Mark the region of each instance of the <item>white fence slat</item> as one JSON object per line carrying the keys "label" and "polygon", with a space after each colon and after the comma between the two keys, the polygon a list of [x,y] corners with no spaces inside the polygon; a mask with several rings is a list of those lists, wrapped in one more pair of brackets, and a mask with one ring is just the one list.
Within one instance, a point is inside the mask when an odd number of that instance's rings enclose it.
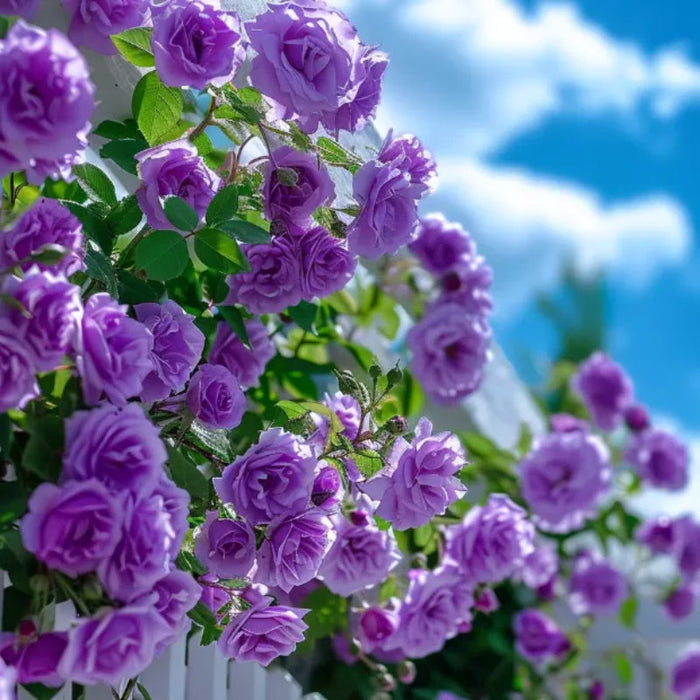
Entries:
{"label": "white fence slat", "polygon": [[113,700],[113,696],[110,687],[103,685],[98,685],[96,686],[86,686],[86,691],[85,696],[86,700]]}
{"label": "white fence slat", "polygon": [[251,662],[244,663],[231,663],[229,670],[229,677],[228,700],[266,700],[266,694],[265,692],[267,671],[261,666]]}
{"label": "white fence slat", "polygon": [[186,683],[186,700],[222,700],[226,698],[228,679],[228,661],[219,650],[216,644],[205,646],[200,645],[201,635],[197,634],[190,638],[188,652],[188,665]]}
{"label": "white fence slat", "polygon": [[266,683],[266,700],[301,700],[302,696],[302,691],[301,687],[294,679],[288,671],[280,668],[276,668],[267,672]]}
{"label": "white fence slat", "polygon": [[[174,644],[163,651],[139,677],[139,681],[154,700],[162,699],[175,700],[185,700],[186,654],[186,635],[182,635]],[[139,697],[138,691],[134,694]]]}

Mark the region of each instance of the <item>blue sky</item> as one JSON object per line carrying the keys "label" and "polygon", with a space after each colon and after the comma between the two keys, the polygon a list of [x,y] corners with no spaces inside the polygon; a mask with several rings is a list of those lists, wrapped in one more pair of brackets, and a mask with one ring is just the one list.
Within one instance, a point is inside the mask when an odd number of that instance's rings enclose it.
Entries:
{"label": "blue sky", "polygon": [[670,418],[689,434],[700,434],[700,189],[696,173],[700,157],[700,37],[700,6],[693,0],[615,2],[592,0],[541,3],[535,0],[345,0],[342,4],[366,42],[380,44],[392,57],[377,125],[418,134],[437,156],[441,177],[440,188],[427,204],[427,210],[439,210],[469,227],[495,270],[496,324],[499,342],[523,373],[553,352],[555,338],[533,308],[536,293],[554,289],[563,263],[571,258],[583,274],[602,267],[607,273],[609,348],[633,376],[639,396],[656,415]]}

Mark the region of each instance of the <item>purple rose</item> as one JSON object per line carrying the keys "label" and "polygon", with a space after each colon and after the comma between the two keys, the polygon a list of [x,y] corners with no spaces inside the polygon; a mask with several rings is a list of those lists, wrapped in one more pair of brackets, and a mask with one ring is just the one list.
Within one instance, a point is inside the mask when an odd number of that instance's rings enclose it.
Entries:
{"label": "purple rose", "polygon": [[447,543],[446,551],[449,556],[460,568],[472,583],[492,583],[499,582],[507,578],[524,563],[525,557],[534,551],[534,527],[527,518],[526,512],[503,494],[492,494],[485,505],[472,507],[461,524],[448,528],[446,532]]}
{"label": "purple rose", "polygon": [[271,605],[271,598],[263,597],[249,608],[235,615],[225,628],[218,642],[219,649],[226,657],[238,662],[252,661],[266,666],[277,657],[290,655],[304,638],[304,633],[308,626],[302,619],[309,610]]}
{"label": "purple rose", "polygon": [[2,290],[18,301],[22,309],[12,307],[7,309],[7,315],[15,327],[15,331],[33,351],[33,362],[38,372],[47,372],[56,369],[65,355],[72,354],[78,342],[83,309],[79,287],[68,282],[61,276],[56,276],[49,272],[32,269],[23,279],[11,278]]}
{"label": "purple rose", "polygon": [[337,535],[320,568],[319,573],[327,588],[338,595],[347,596],[383,582],[400,559],[398,548],[392,532],[380,530],[370,516],[362,511],[357,513],[364,516],[350,521],[341,514],[336,514],[331,518]]}
{"label": "purple rose", "polygon": [[409,249],[417,257],[424,269],[439,278],[457,270],[466,265],[476,256],[476,246],[470,235],[457,223],[448,222],[442,214],[431,214],[420,220],[415,241],[410,244]]}
{"label": "purple rose", "polygon": [[491,331],[484,317],[467,314],[462,307],[454,303],[445,303],[431,307],[428,313],[409,331],[406,342],[412,354],[410,367],[431,399],[436,403],[447,405],[457,404],[476,390],[482,382],[484,367],[489,358],[489,348],[491,340]]}
{"label": "purple rose", "polygon": [[46,482],[36,488],[29,500],[29,512],[21,519],[20,530],[24,547],[49,568],[58,570],[72,577],[95,570],[97,566],[113,553],[120,535],[122,505],[119,498],[111,495],[101,483],[94,479],[80,482],[67,482],[62,487]]}
{"label": "purple rose", "polygon": [[673,590],[664,601],[664,607],[667,613],[673,620],[680,621],[690,616],[694,610],[697,593],[697,586],[691,585],[680,585]]}
{"label": "purple rose", "polygon": [[110,401],[117,405],[124,405],[128,398],[138,395],[148,374],[154,369],[151,355],[154,337],[144,325],[126,315],[126,307],[118,304],[104,292],[91,296],[86,303],[82,324],[82,346],[77,357],[77,367],[83,383],[83,395],[87,404],[95,405],[104,393]]}
{"label": "purple rose", "polygon": [[138,404],[131,403],[120,409],[108,403],[88,411],[76,411],[66,421],[66,442],[63,460],[63,475],[66,479],[85,480],[95,478],[116,493],[128,491],[134,494],[151,492],[158,481],[167,457],[165,446],[159,437],[159,430],[152,424]]}
{"label": "purple rose", "polygon": [[275,347],[262,323],[257,319],[248,319],[244,323],[248,335],[249,347],[244,344],[226,322],[218,323],[216,334],[209,353],[208,361],[212,364],[221,365],[227,368],[238,380],[243,389],[259,386],[259,378],[263,373],[267,363],[276,353]]}
{"label": "purple rose", "polygon": [[246,408],[245,397],[238,384],[236,377],[225,367],[221,365],[205,364],[199,368],[190,381],[186,397],[187,406],[191,414],[207,427],[214,429],[220,428],[231,429],[239,425]]}
{"label": "purple rose", "polygon": [[17,333],[14,323],[6,318],[0,318],[0,413],[10,409],[23,409],[28,402],[39,395],[39,389],[35,376],[34,355],[32,350],[23,339],[17,337]]}
{"label": "purple rose", "polygon": [[320,469],[314,481],[311,497],[313,504],[325,510],[330,510],[336,507],[340,501],[339,497],[342,492],[342,484],[339,472],[335,467],[329,466],[325,466]]}
{"label": "purple rose", "polygon": [[255,580],[270,586],[277,586],[287,593],[293,588],[308,582],[315,578],[332,539],[329,520],[321,509],[311,509],[301,514],[290,518],[281,517],[272,521],[268,527],[263,541],[258,552],[258,569]]}
{"label": "purple rose", "polygon": [[633,404],[627,408],[624,414],[625,423],[630,430],[634,432],[640,432],[645,430],[650,427],[650,419],[648,411],[642,404]]}
{"label": "purple rose", "polygon": [[183,489],[177,487],[163,472],[153,493],[162,499],[162,506],[170,519],[170,525],[174,533],[169,550],[170,558],[174,560],[179,552],[183,539],[189,528],[188,522],[190,498],[189,493]]}
{"label": "purple rose", "polygon": [[[337,415],[343,427],[342,433],[351,441],[356,440],[360,432],[360,422],[362,415],[362,410],[357,400],[352,396],[337,392],[333,395],[325,394],[323,403]],[[323,447],[326,441],[330,422],[328,417],[313,413],[312,418],[317,426],[317,430],[312,437],[312,441]],[[366,415],[362,433],[369,429],[370,417]]]}
{"label": "purple rose", "polygon": [[537,663],[560,657],[570,649],[570,643],[564,634],[550,617],[535,609],[525,609],[516,614],[514,621],[514,629],[516,637],[516,650],[524,658],[532,662]]}
{"label": "purple rose", "polygon": [[98,53],[109,55],[116,54],[117,50],[109,36],[118,34],[128,29],[145,25],[149,17],[149,0],[69,0],[63,0],[63,4],[71,15],[69,34],[72,41],[79,45],[83,45]]}
{"label": "purple rose", "polygon": [[437,515],[442,515],[448,507],[466,492],[456,474],[466,464],[466,456],[459,440],[455,435],[447,432],[432,435],[432,425],[427,418],[420,418],[416,428],[414,438],[410,446],[404,441],[399,442],[392,458],[399,457],[396,469],[388,476],[381,475],[369,481],[363,489],[374,499],[380,501],[376,514],[391,522],[396,529],[403,530],[423,526]]}
{"label": "purple rose", "polygon": [[280,219],[286,222],[301,224],[308,222],[316,209],[332,204],[335,194],[335,187],[325,167],[319,166],[318,159],[313,155],[301,152],[287,146],[281,146],[272,152],[266,170],[263,192],[266,216],[271,220]]}
{"label": "purple rose", "polygon": [[5,663],[0,656],[0,700],[15,700],[15,688],[17,680],[17,673],[15,668],[5,664]]}
{"label": "purple rose", "polygon": [[685,700],[696,700],[700,691],[700,649],[696,647],[692,647],[684,652],[673,667],[671,677],[671,689],[676,696]]}
{"label": "purple rose", "polygon": [[286,236],[278,236],[270,244],[244,245],[243,249],[251,265],[251,271],[228,276],[227,281],[231,291],[225,302],[229,304],[239,303],[254,314],[278,313],[291,306],[295,306],[301,301],[302,295],[300,280],[301,275],[296,244],[292,239]]}
{"label": "purple rose", "polygon": [[100,581],[112,599],[123,601],[129,601],[151,590],[156,582],[170,572],[171,546],[176,536],[169,514],[164,507],[162,497],[156,494],[140,498],[127,494],[122,504],[123,522],[119,540],[111,556],[101,562],[98,571]]}
{"label": "purple rose", "polygon": [[598,437],[580,431],[564,433],[553,433],[536,439],[530,452],[519,465],[522,494],[533,513],[538,526],[542,529],[555,532],[569,532],[580,526],[591,513],[602,496],[608,489],[611,479],[608,448]]}
{"label": "purple rose", "polygon": [[521,566],[515,573],[515,578],[522,581],[525,585],[533,589],[538,589],[546,585],[555,580],[559,567],[559,560],[556,548],[548,542],[541,541],[536,544],[534,549],[525,557]]}
{"label": "purple rose", "polygon": [[214,479],[214,485],[218,495],[224,502],[233,504],[237,513],[253,525],[272,522],[277,516],[294,516],[305,510],[309,502],[313,483],[315,462],[308,447],[302,444],[297,437],[278,428],[261,432],[258,442],[224,470],[222,477]]}
{"label": "purple rose", "polygon": [[184,388],[192,371],[200,360],[204,346],[204,335],[195,324],[195,317],[188,314],[175,302],[169,300],[162,304],[145,303],[134,306],[136,317],[151,333],[154,339],[151,357],[154,368],[144,380],[140,399],[146,402],[165,399],[173,392],[179,392]]}
{"label": "purple rose", "polygon": [[158,613],[150,607],[138,606],[128,606],[123,608],[103,609],[96,617],[82,619],[70,632],[68,645],[57,670],[62,677],[69,678],[74,682],[89,685],[101,683],[117,687],[122,679],[135,677],[147,668],[154,658],[156,645],[168,631]]}
{"label": "purple rose", "polygon": [[[51,632],[38,635],[34,634],[28,639],[18,638],[9,633],[0,633],[0,659],[5,663],[14,667],[17,674],[16,679],[18,683],[26,684],[41,683],[46,686],[55,687],[61,686],[65,679],[60,676],[57,670],[60,660],[66,648],[68,639],[66,634],[61,632]],[[0,700],[15,698],[14,694],[5,696],[0,691]]]}
{"label": "purple rose", "polygon": [[596,426],[603,430],[612,430],[621,422],[625,409],[631,404],[633,396],[633,387],[629,378],[620,366],[603,353],[597,352],[592,355],[580,366],[572,381],[572,387],[582,398]]}
{"label": "purple rose", "polygon": [[481,315],[488,315],[494,306],[489,291],[494,277],[491,269],[480,256],[476,256],[468,262],[446,275],[440,280],[441,291],[438,304],[449,302],[458,303],[468,314]]}
{"label": "purple rose", "polygon": [[409,575],[409,586],[408,591],[399,611],[399,629],[384,648],[399,647],[405,656],[415,658],[425,657],[442,649],[446,641],[459,634],[460,623],[471,619],[470,610],[473,604],[473,593],[469,583],[457,568],[452,566],[443,566],[432,571],[420,570],[410,570]]}
{"label": "purple rose", "polygon": [[353,179],[353,194],[360,206],[360,213],[348,228],[348,247],[351,253],[376,260],[385,254],[393,254],[411,241],[417,218],[417,207],[416,194],[410,183],[402,172],[391,164],[383,164],[377,161],[369,161],[358,170]]}
{"label": "purple rose", "polygon": [[587,422],[566,413],[557,413],[555,414],[551,414],[549,418],[551,431],[559,433],[574,432],[579,431],[588,432],[589,428]]}
{"label": "purple rose", "polygon": [[569,586],[569,600],[572,610],[577,614],[612,615],[617,613],[621,604],[626,598],[628,594],[628,583],[621,573],[606,561],[585,551],[577,556],[571,576]]}
{"label": "purple rose", "polygon": [[354,258],[338,240],[321,227],[314,227],[305,232],[296,239],[300,255],[299,259],[301,290],[302,298],[310,302],[314,297],[323,298],[344,288],[350,280],[355,272],[356,262]]}
{"label": "purple rose", "polygon": [[655,554],[671,554],[676,543],[676,536],[678,529],[673,521],[665,517],[660,517],[655,519],[646,521],[640,525],[635,534],[636,540],[645,545]]}
{"label": "purple rose", "polygon": [[211,574],[207,574],[198,578],[202,586],[201,602],[205,605],[216,615],[218,620],[220,618],[219,611],[231,601],[231,594],[229,589],[225,589],[217,585],[217,577]]}
{"label": "purple rose", "polygon": [[357,635],[363,652],[370,654],[377,648],[381,649],[384,645],[398,629],[399,621],[396,611],[377,607],[373,607],[365,610],[361,613],[358,623],[358,631]]}
{"label": "purple rose", "polygon": [[169,196],[177,196],[186,202],[198,215],[202,219],[212,199],[222,184],[221,178],[206,166],[205,162],[198,154],[197,148],[186,139],[181,139],[155,146],[136,154],[141,185],[136,191],[136,196],[150,226],[155,229],[166,230],[177,230],[166,217],[163,206],[163,200]]}
{"label": "purple rose", "polygon": [[190,574],[179,570],[175,570],[156,582],[151,591],[135,602],[133,606],[141,606],[154,609],[167,629],[167,633],[160,640],[156,646],[156,654],[175,642],[189,626],[187,614],[199,601],[202,589]]}
{"label": "purple rose", "polygon": [[490,588],[483,588],[475,599],[474,604],[475,609],[485,614],[489,614],[498,610],[500,606],[500,604],[495,592]]}
{"label": "purple rose", "polygon": [[31,19],[36,12],[38,8],[40,0],[0,0],[0,14],[11,15],[18,15],[27,19]]}
{"label": "purple rose", "polygon": [[255,533],[245,521],[220,518],[217,511],[207,511],[205,523],[198,528],[195,537],[195,555],[210,572],[221,578],[243,578],[248,575],[255,561],[256,551]]}
{"label": "purple rose", "polygon": [[251,82],[272,104],[270,119],[296,119],[304,132],[313,133],[321,121],[331,133],[341,129],[354,130],[373,114],[379,101],[381,78],[388,60],[382,53],[362,45],[355,30],[344,15],[321,2],[302,1],[268,5],[268,11],[246,25],[252,48],[256,51],[251,70]]}
{"label": "purple rose", "polygon": [[625,452],[624,457],[626,461],[633,465],[642,481],[655,487],[673,491],[682,490],[688,483],[689,455],[686,446],[673,435],[665,431],[657,429],[650,429],[634,435]]}
{"label": "purple rose", "polygon": [[244,59],[246,54],[245,43],[242,38],[240,20],[235,12],[221,10],[219,0],[172,0],[154,8],[154,28],[152,42],[156,68],[163,82],[174,87],[187,87],[203,90],[209,84],[219,87],[231,81]]}
{"label": "purple rose", "polygon": [[[30,209],[22,214],[11,229],[0,233],[0,267],[19,267],[26,273],[32,266],[36,266],[41,270],[49,270],[69,276],[79,270],[84,269],[84,244],[81,225],[77,218],[55,200],[41,197],[33,205]],[[39,252],[48,245],[57,245],[66,249],[66,253],[60,261],[51,265],[29,260],[30,256]]]}
{"label": "purple rose", "polygon": [[674,531],[673,536],[674,543],[673,548],[673,553],[677,561],[680,570],[685,580],[688,581],[692,580],[700,570],[700,524],[694,521],[691,516],[684,516],[675,521],[673,527]]}
{"label": "purple rose", "polygon": [[424,196],[434,189],[437,181],[437,166],[432,154],[426,149],[418,138],[410,133],[394,138],[391,130],[387,136],[377,158],[382,163],[390,163],[396,168],[407,175],[411,184],[416,190],[417,198]]}
{"label": "purple rose", "polygon": [[31,26],[21,20],[12,26],[5,39],[0,42],[0,178],[13,171],[26,169],[28,181],[39,184],[47,177],[70,179],[70,166],[82,160],[90,127],[89,120],[94,108],[94,85],[90,82],[87,64],[81,55],[62,33],[54,29],[46,30]]}

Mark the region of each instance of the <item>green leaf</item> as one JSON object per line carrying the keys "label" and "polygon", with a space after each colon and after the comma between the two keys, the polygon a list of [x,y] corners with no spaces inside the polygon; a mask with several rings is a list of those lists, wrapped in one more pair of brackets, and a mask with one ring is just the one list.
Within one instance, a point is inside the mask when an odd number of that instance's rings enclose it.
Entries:
{"label": "green leaf", "polygon": [[297,420],[309,413],[315,413],[323,416],[329,419],[331,430],[335,434],[344,432],[344,426],[335,412],[323,403],[312,401],[297,402],[286,400],[277,402],[276,407],[282,411],[289,420]]}
{"label": "green leaf", "polygon": [[236,239],[243,243],[254,244],[268,243],[272,237],[268,231],[261,227],[249,222],[236,219],[233,220],[222,222],[219,227],[227,233],[236,237]]}
{"label": "green leaf", "polygon": [[218,623],[214,614],[210,609],[210,608],[200,601],[195,606],[195,607],[188,612],[188,616],[197,624],[204,628],[211,627],[217,627]]}
{"label": "green leaf", "polygon": [[75,202],[67,201],[61,201],[77,219],[81,222],[85,234],[91,239],[96,242],[105,254],[109,255],[112,251],[114,239],[111,231],[107,225],[105,220],[106,212],[106,207],[102,204],[91,204],[86,206]]}
{"label": "green leaf", "polygon": [[190,425],[190,436],[203,448],[224,460],[229,460],[230,456],[230,448],[228,436],[228,431],[224,429],[211,429],[205,426],[200,421],[196,420]]}
{"label": "green leaf", "polygon": [[104,286],[107,292],[113,297],[117,297],[117,282],[112,265],[108,258],[100,251],[90,245],[86,247],[85,261],[86,267],[86,274],[91,278],[100,281]]}
{"label": "green leaf", "polygon": [[142,696],[143,696],[143,700],[153,700],[152,696],[150,694],[147,690],[143,685],[142,683],[138,682],[137,683],[137,688]]}
{"label": "green leaf", "polygon": [[299,327],[306,331],[315,333],[314,323],[318,310],[318,306],[309,302],[302,300],[297,306],[288,308],[286,312]]}
{"label": "green leaf", "polygon": [[305,640],[302,646],[305,650],[313,648],[315,641],[324,637],[330,636],[335,632],[347,628],[347,600],[334,594],[324,587],[320,587],[305,598],[302,607],[310,610],[303,619],[309,627],[306,633]]}
{"label": "green leaf", "polygon": [[343,289],[328,296],[323,301],[340,314],[353,315],[357,313],[358,309],[357,303],[354,298],[347,289]]}
{"label": "green leaf", "polygon": [[28,692],[30,696],[36,700],[50,700],[56,696],[63,686],[57,687],[49,687],[39,683],[33,683],[29,684],[22,684],[22,687]]}
{"label": "green leaf", "polygon": [[152,280],[144,280],[125,270],[118,270],[117,274],[118,280],[118,296],[121,303],[132,304],[130,305],[146,302],[157,302],[162,298],[165,293],[165,288],[162,283]]}
{"label": "green leaf", "polygon": [[135,248],[135,269],[145,271],[150,280],[163,281],[178,277],[184,271],[189,259],[187,245],[182,235],[174,231],[164,230],[150,232]]}
{"label": "green leaf", "polygon": [[112,160],[124,170],[130,174],[137,175],[138,172],[135,157],[138,153],[148,148],[148,143],[142,139],[127,139],[123,140],[113,140],[103,145],[100,150],[100,154],[103,158]]}
{"label": "green leaf", "polygon": [[23,592],[27,593],[31,592],[29,582],[32,571],[33,558],[23,547],[19,530],[14,529],[6,531],[0,535],[0,569],[7,572],[14,586]]}
{"label": "green leaf", "polygon": [[9,26],[9,17],[5,16],[0,16],[0,39],[4,39],[7,33]]}
{"label": "green leaf", "polygon": [[616,672],[620,680],[623,684],[628,685],[632,682],[634,674],[632,663],[623,652],[616,652],[613,661]]}
{"label": "green leaf", "polygon": [[184,106],[184,101],[181,90],[163,85],[155,71],[145,74],[136,86],[132,100],[132,111],[140,129],[149,144],[153,145],[158,143],[161,138],[178,123]]}
{"label": "green leaf", "polygon": [[25,448],[22,459],[22,467],[47,481],[56,481],[61,471],[61,461],[64,439],[64,430],[62,418],[54,415],[47,415],[30,423],[30,437]]}
{"label": "green leaf", "polygon": [[151,46],[151,40],[152,30],[145,28],[133,28],[111,37],[112,41],[121,55],[134,65],[140,67],[153,67],[155,63],[153,52]]}
{"label": "green leaf", "polygon": [[223,231],[212,228],[205,228],[195,233],[195,252],[199,259],[209,268],[229,274],[250,270],[250,264],[235,240]]}
{"label": "green leaf", "polygon": [[638,607],[638,600],[633,596],[631,596],[622,603],[619,613],[619,621],[625,626],[629,628],[634,628],[635,626]]}
{"label": "green leaf", "polygon": [[13,439],[13,432],[12,423],[9,417],[6,413],[0,414],[0,463],[9,460],[9,454]]}
{"label": "green leaf", "polygon": [[320,156],[328,163],[335,166],[344,167],[354,173],[362,164],[358,157],[345,149],[337,143],[331,139],[326,137],[320,137],[317,141],[317,150]]}
{"label": "green leaf", "polygon": [[141,221],[143,217],[142,213],[135,195],[129,195],[123,199],[112,209],[107,217],[106,222],[115,236],[123,235],[133,230]]}
{"label": "green leaf", "polygon": [[92,200],[112,206],[117,205],[117,198],[114,185],[105,173],[95,166],[89,163],[85,163],[81,165],[74,166],[72,171],[81,186]]}
{"label": "green leaf", "polygon": [[0,481],[0,524],[3,528],[12,524],[27,511],[27,507],[28,493],[20,482],[16,481]]}
{"label": "green leaf", "polygon": [[235,216],[238,206],[238,188],[234,185],[230,185],[220,190],[214,196],[209,205],[206,212],[206,221],[209,226],[216,227],[225,222],[229,221]]}
{"label": "green leaf", "polygon": [[367,478],[370,478],[378,473],[383,468],[383,461],[380,454],[375,451],[368,449],[363,449],[352,452],[349,456],[355,463],[361,474]]}
{"label": "green leaf", "polygon": [[170,196],[165,199],[164,204],[164,212],[170,223],[178,229],[185,231],[191,231],[196,227],[199,222],[199,216],[188,203],[176,196]]}
{"label": "green leaf", "polygon": [[245,346],[250,347],[250,342],[249,338],[242,314],[238,308],[234,306],[218,306],[217,309],[220,314],[234,332],[238,338],[242,341]]}
{"label": "green leaf", "polygon": [[209,484],[207,479],[196,467],[192,462],[188,459],[177,449],[168,445],[168,462],[172,478],[176,485],[184,489],[191,495],[193,499],[207,499],[209,495]]}
{"label": "green leaf", "polygon": [[133,139],[141,139],[142,137],[135,119],[128,119],[123,122],[119,122],[112,120],[106,120],[100,123],[92,132],[99,137],[112,140]]}

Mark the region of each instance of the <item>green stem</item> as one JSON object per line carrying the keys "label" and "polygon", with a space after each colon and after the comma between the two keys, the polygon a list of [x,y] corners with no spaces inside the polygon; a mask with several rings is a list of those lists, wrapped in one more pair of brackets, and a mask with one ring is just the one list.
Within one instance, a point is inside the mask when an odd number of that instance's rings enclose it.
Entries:
{"label": "green stem", "polygon": [[188,137],[188,141],[192,142],[204,132],[207,127],[211,125],[213,114],[217,106],[217,101],[215,96],[212,96],[207,112],[202,120],[191,132]]}
{"label": "green stem", "polygon": [[138,677],[133,677],[135,678],[130,679],[126,686],[124,691],[120,697],[120,700],[128,700],[131,698],[132,694],[137,682]]}

